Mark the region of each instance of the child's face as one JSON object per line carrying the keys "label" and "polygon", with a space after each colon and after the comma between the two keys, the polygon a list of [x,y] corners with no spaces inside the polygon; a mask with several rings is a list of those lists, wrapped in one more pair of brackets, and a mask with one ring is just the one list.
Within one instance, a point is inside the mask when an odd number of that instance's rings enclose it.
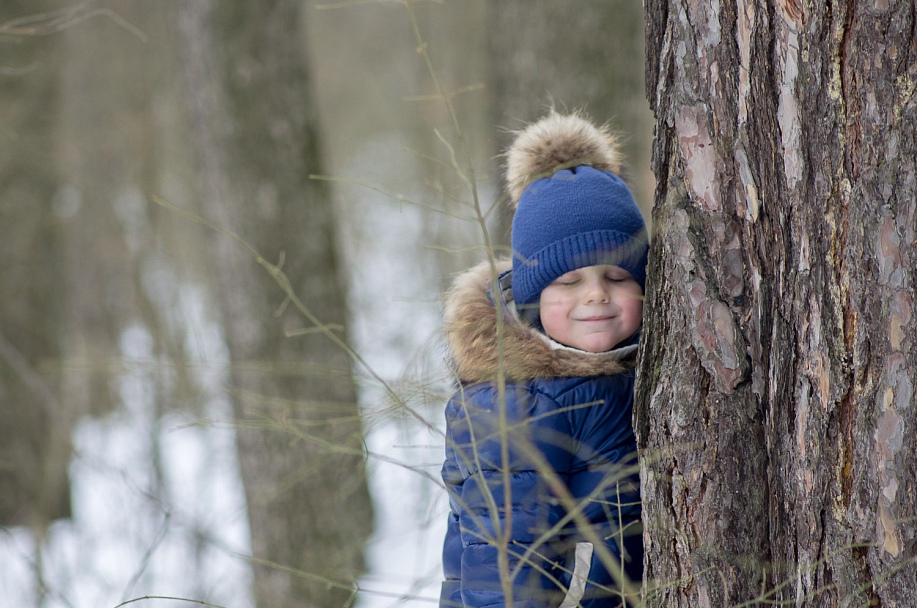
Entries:
{"label": "child's face", "polygon": [[603,352],[611,349],[634,334],[642,324],[643,294],[640,286],[627,271],[617,266],[595,265],[577,269],[559,277],[541,292],[539,304],[540,319],[545,332],[555,341],[571,347],[590,352]]}

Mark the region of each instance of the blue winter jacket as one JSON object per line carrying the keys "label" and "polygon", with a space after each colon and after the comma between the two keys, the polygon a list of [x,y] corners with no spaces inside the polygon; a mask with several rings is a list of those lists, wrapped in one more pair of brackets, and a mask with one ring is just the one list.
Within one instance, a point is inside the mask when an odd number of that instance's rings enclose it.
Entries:
{"label": "blue winter jacket", "polygon": [[[509,315],[504,316],[503,352],[496,348],[495,331],[495,307],[489,295],[489,270],[480,266],[459,279],[447,300],[445,329],[460,387],[446,407],[446,457],[442,472],[451,505],[443,554],[444,574],[440,607],[454,607],[611,608],[621,605],[622,576],[638,590],[642,572],[643,549],[635,438],[631,424],[634,376],[631,363],[635,346],[597,355],[559,346]],[[493,374],[499,366],[504,370],[504,390]]]}

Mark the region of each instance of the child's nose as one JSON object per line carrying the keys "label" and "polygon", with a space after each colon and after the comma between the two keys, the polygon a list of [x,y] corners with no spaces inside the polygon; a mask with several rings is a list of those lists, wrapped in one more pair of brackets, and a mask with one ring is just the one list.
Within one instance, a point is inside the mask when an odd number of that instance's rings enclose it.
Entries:
{"label": "child's nose", "polygon": [[607,303],[610,299],[609,291],[603,281],[593,281],[589,283],[586,294],[586,303]]}

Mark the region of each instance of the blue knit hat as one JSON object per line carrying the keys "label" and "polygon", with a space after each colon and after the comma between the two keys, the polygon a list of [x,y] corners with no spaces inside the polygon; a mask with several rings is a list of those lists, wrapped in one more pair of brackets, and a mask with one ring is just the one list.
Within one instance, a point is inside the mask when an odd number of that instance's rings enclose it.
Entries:
{"label": "blue knit hat", "polygon": [[644,219],[628,187],[615,173],[619,168],[619,156],[616,141],[605,129],[600,129],[578,115],[561,115],[553,113],[520,132],[508,153],[507,174],[511,196],[516,205],[512,228],[513,269],[512,282],[513,299],[523,316],[530,319],[537,318],[537,304],[542,290],[560,276],[581,267],[602,264],[625,268],[644,289],[648,247],[648,237]]}

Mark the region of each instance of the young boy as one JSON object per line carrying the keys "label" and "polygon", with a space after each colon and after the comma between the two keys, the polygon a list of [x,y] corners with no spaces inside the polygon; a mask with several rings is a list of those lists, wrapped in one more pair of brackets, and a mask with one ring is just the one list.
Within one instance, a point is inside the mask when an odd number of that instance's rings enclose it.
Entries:
{"label": "young boy", "polygon": [[499,264],[499,290],[493,290],[489,264],[482,264],[459,277],[446,300],[445,331],[459,388],[447,405],[446,459],[442,471],[451,507],[443,554],[445,576],[439,605],[456,607],[605,608],[627,605],[622,589],[638,590],[642,572],[639,479],[634,468],[636,445],[631,422],[634,377],[633,366],[641,324],[648,243],[644,220],[628,188],[618,176],[618,154],[613,137],[579,116],[553,113],[520,132],[508,151],[507,179],[514,208],[511,259]]}

